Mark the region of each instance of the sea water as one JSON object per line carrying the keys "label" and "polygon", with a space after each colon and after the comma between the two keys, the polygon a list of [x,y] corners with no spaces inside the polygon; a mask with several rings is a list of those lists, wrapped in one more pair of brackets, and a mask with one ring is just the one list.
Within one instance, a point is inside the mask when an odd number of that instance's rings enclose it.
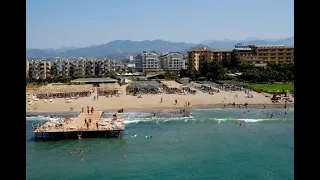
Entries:
{"label": "sea water", "polygon": [[[124,113],[126,127],[123,138],[106,139],[102,138],[40,142],[34,142],[31,125],[44,121],[60,119],[58,117],[53,118],[47,117],[27,117],[26,133],[26,165],[27,179],[34,180],[63,180],[88,180],[123,179],[134,180],[148,179],[153,180],[174,179],[193,179],[248,180],[293,179],[294,143],[294,122],[293,109],[252,109],[248,110],[236,109],[205,109],[191,110],[191,115],[182,117],[178,112],[153,117],[153,113],[144,113],[138,112]],[[83,151],[72,155],[71,151],[75,150],[78,145]],[[236,120],[243,121],[242,126],[237,125]],[[146,140],[145,136],[153,136]]]}

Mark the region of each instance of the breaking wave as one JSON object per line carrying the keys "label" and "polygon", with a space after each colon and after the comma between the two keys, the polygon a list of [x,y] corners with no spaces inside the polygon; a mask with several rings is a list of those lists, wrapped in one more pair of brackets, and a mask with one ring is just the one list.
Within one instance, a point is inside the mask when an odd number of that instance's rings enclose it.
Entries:
{"label": "breaking wave", "polygon": [[[188,123],[186,122],[201,123],[233,123],[237,120],[248,123],[268,122],[285,121],[290,120],[285,118],[281,119],[276,119],[278,118],[270,119],[257,119],[251,118],[253,119],[247,118],[214,118],[216,117],[208,118],[199,118],[197,119],[191,115],[182,117],[173,116],[159,117],[150,116],[150,114],[145,113],[144,115],[138,114],[136,115],[132,114],[128,116],[124,116],[125,122],[125,124],[144,124],[157,123],[155,124],[164,123],[170,123],[183,122]],[[29,116],[31,117],[26,117],[26,121],[52,121],[63,120],[64,118],[65,117],[61,117],[39,116]],[[111,119],[109,118],[102,118],[105,120]]]}

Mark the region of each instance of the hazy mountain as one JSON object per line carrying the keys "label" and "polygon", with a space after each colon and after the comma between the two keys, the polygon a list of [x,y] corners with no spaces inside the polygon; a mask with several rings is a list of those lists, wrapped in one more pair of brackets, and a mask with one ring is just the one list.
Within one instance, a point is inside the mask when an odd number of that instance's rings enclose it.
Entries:
{"label": "hazy mountain", "polygon": [[96,45],[81,48],[71,47],[64,47],[57,49],[26,49],[26,54],[27,58],[54,57],[101,57],[103,56],[112,58],[117,59],[130,54],[136,54],[145,50],[153,50],[159,53],[168,52],[181,52],[186,53],[188,50],[205,46],[211,49],[233,49],[236,43],[249,44],[255,44],[266,45],[270,44],[279,45],[281,44],[286,45],[293,45],[293,37],[289,38],[269,41],[265,40],[255,39],[239,41],[237,40],[222,40],[218,41],[212,40],[205,41],[200,44],[189,43],[181,42],[171,42],[160,40],[156,40],[148,41],[150,40],[141,41],[119,40],[112,41],[106,44]]}
{"label": "hazy mountain", "polygon": [[65,51],[77,49],[77,47],[62,47],[60,48],[55,50],[55,51],[60,52],[64,52]]}
{"label": "hazy mountain", "polygon": [[208,43],[203,43],[206,45],[214,49],[230,49],[234,48],[234,45],[238,43],[242,43],[244,45],[251,45],[255,44],[262,45],[288,45],[293,46],[294,44],[294,37],[290,37],[290,38],[281,39],[277,40],[266,40],[255,38],[251,38],[248,40],[233,40],[211,41],[204,41]]}
{"label": "hazy mountain", "polygon": [[182,53],[186,53],[190,50],[196,49],[199,48],[204,48],[205,47],[209,49],[213,49],[212,48],[204,44],[198,44],[196,45],[184,50],[183,52],[182,50]]}

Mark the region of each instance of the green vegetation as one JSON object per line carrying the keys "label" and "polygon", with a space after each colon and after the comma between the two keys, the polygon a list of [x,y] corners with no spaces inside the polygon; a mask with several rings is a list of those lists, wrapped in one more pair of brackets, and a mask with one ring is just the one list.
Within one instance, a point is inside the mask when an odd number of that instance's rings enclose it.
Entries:
{"label": "green vegetation", "polygon": [[198,81],[202,76],[209,80],[226,80],[233,79],[233,77],[228,76],[228,73],[242,72],[241,76],[237,77],[237,81],[238,80],[250,83],[254,83],[265,84],[269,83],[273,84],[275,82],[293,82],[294,78],[294,64],[290,63],[281,63],[277,64],[273,63],[268,63],[266,68],[256,68],[252,65],[253,64],[222,61],[215,61],[211,62],[202,62],[199,67],[199,71],[194,70],[196,69],[182,70],[180,72],[180,77],[188,77],[192,79]]}
{"label": "green vegetation", "polygon": [[251,89],[260,92],[258,91],[267,92],[284,91],[289,91],[293,92],[294,90],[294,83],[291,83],[287,84],[250,84],[247,86]]}

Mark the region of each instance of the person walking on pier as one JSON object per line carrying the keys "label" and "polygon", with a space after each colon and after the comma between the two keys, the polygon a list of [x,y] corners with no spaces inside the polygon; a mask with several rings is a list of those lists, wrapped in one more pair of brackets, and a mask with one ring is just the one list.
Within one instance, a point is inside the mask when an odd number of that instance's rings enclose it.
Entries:
{"label": "person walking on pier", "polygon": [[89,106],[87,106],[87,111],[89,115]]}
{"label": "person walking on pier", "polygon": [[82,106],[82,114],[84,112],[84,108]]}
{"label": "person walking on pier", "polygon": [[97,129],[99,129],[99,125],[97,121],[96,124]]}
{"label": "person walking on pier", "polygon": [[91,115],[93,113],[94,109],[95,108],[91,107]]}

